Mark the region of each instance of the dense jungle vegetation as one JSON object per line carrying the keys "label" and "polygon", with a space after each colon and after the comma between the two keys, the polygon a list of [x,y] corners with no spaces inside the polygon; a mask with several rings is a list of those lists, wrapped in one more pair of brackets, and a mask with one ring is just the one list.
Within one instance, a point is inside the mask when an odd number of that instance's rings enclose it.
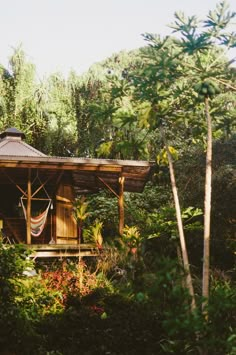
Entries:
{"label": "dense jungle vegetation", "polygon": [[189,17],[176,12],[172,26],[173,36],[162,38],[158,35],[144,34],[144,46],[138,50],[117,53],[103,62],[94,64],[83,76],[72,72],[66,80],[57,72],[42,80],[37,79],[35,66],[28,61],[22,47],[16,48],[9,61],[9,68],[0,67],[0,132],[12,126],[26,133],[27,142],[48,155],[157,161],[156,171],[142,194],[125,193],[125,226],[123,235],[118,237],[117,222],[117,200],[107,192],[84,198],[79,195],[74,211],[78,221],[83,221],[83,239],[96,243],[100,252],[97,258],[62,260],[53,263],[30,260],[23,245],[0,245],[0,354],[148,354],[207,354],[236,355],[236,159],[236,70],[234,62],[228,57],[229,49],[236,47],[236,35],[228,28],[236,16],[223,0],[200,22],[195,16]]}

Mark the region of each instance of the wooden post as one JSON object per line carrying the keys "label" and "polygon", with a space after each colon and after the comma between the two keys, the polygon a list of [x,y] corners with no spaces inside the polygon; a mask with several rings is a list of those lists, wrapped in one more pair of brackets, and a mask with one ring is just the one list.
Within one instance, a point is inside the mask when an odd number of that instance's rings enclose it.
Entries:
{"label": "wooden post", "polygon": [[27,240],[27,244],[31,244],[31,193],[32,195],[31,186],[31,169],[29,169],[28,172],[27,192],[27,203],[26,218],[26,222]]}
{"label": "wooden post", "polygon": [[124,184],[125,176],[124,178],[123,176],[119,178],[119,197],[118,201],[119,215],[119,234],[121,235],[123,234],[124,224]]}

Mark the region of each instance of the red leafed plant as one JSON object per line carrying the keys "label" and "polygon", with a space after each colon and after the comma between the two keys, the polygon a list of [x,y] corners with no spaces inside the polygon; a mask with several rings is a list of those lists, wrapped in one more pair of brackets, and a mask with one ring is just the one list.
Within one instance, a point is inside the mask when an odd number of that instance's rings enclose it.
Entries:
{"label": "red leafed plant", "polygon": [[89,294],[97,287],[99,282],[96,273],[91,272],[83,262],[81,261],[75,271],[67,270],[65,268],[54,271],[50,271],[42,272],[42,281],[47,289],[58,292],[58,296],[64,306],[67,301],[68,297],[83,297]]}

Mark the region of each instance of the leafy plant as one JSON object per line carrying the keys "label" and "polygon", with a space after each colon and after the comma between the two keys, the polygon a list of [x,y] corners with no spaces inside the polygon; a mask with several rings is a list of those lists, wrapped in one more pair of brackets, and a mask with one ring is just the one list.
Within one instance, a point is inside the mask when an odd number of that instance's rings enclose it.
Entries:
{"label": "leafy plant", "polygon": [[78,235],[79,243],[81,243],[82,231],[82,227],[84,222],[88,217],[90,214],[87,210],[89,205],[87,201],[86,203],[85,197],[82,196],[82,197],[76,199],[73,205],[73,213],[74,217],[78,224]]}
{"label": "leafy plant", "polygon": [[103,239],[102,234],[103,222],[96,219],[92,225],[84,231],[84,235],[87,240],[90,241],[94,242],[98,249],[102,249]]}
{"label": "leafy plant", "polygon": [[123,230],[122,240],[123,242],[126,246],[131,254],[137,254],[139,248],[140,248],[143,238],[142,238],[138,229],[136,226],[128,226],[126,225]]}

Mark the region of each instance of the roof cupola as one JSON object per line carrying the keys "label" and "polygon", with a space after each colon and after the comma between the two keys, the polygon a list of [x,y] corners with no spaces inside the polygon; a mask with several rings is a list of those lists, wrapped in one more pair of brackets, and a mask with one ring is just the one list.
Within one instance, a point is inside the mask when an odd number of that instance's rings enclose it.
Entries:
{"label": "roof cupola", "polygon": [[20,131],[15,128],[11,127],[13,128],[9,128],[5,130],[5,131],[0,134],[0,139],[9,138],[13,138],[17,139],[22,140],[25,138],[25,134],[24,133]]}

